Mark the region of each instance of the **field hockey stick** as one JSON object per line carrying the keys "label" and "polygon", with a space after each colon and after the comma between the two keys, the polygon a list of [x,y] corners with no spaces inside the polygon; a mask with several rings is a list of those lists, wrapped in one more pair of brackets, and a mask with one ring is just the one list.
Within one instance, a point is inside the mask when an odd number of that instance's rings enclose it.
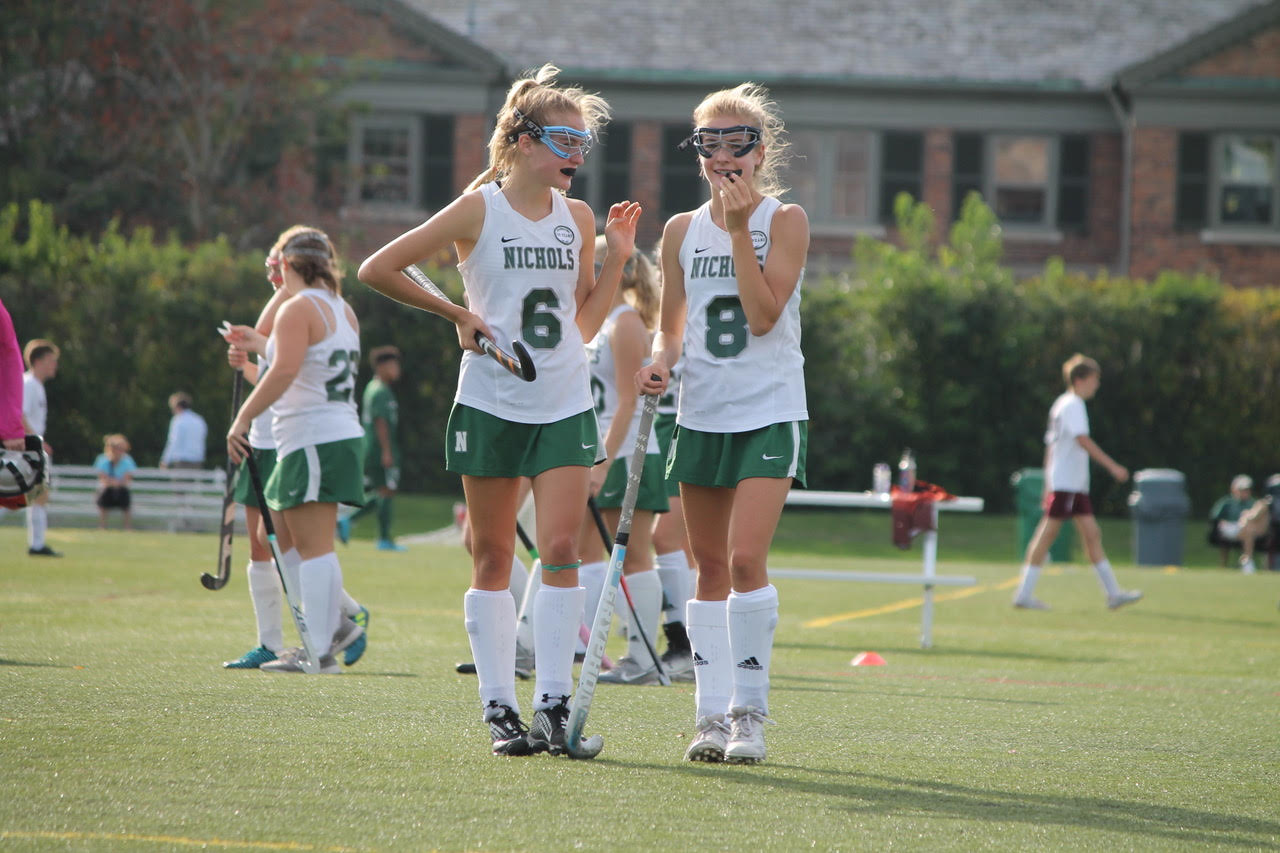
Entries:
{"label": "field hockey stick", "polygon": [[287,578],[270,511],[266,501],[262,482],[256,462],[250,449],[246,457],[249,473],[256,498],[261,511],[262,520],[273,557],[274,563],[305,653],[305,661],[300,662],[304,672],[314,674],[320,671],[320,658],[305,621],[299,597],[300,590],[293,590]]}
{"label": "field hockey stick", "polygon": [[[536,547],[521,525],[517,521],[517,533],[523,544],[534,561],[535,575],[540,567],[540,559]],[[518,620],[522,625],[527,624],[528,617],[527,613],[535,592],[533,588],[536,584],[532,576],[526,590],[526,594],[520,608]],[[588,629],[580,620],[578,630],[580,639],[584,645],[589,644],[590,636]],[[603,669],[612,669],[615,665],[608,655],[604,653],[601,664]]]}
{"label": "field hockey stick", "polygon": [[[630,593],[625,574],[619,576],[620,586],[634,624],[656,668],[660,683],[664,686],[669,686],[671,681],[662,664],[655,648],[643,628],[636,610],[633,599]],[[588,496],[588,506],[604,542],[606,548],[611,547],[608,530],[598,504],[593,497]]]}
{"label": "field hockey stick", "polygon": [[615,598],[620,580],[650,433],[658,399],[656,395],[645,395],[642,415],[629,469],[617,532],[614,539],[602,594],[594,619],[590,640],[571,707],[566,734],[566,749],[569,756],[576,759],[590,759],[599,754],[604,745],[603,736],[596,735],[584,740],[582,734],[596,686],[613,613]]}
{"label": "field hockey stick", "polygon": [[[478,330],[475,335],[475,339],[482,351],[493,358],[508,371],[527,382],[533,382],[536,378],[536,370],[530,354],[524,344],[517,340],[513,340],[511,345],[515,355],[508,354],[497,346],[493,341]],[[447,302],[452,302],[417,266],[411,264],[402,271],[412,281],[432,295]]]}
{"label": "field hockey stick", "polygon": [[[221,590],[229,580],[231,568],[232,546],[235,518],[234,490],[236,466],[233,460],[228,456],[225,488],[222,509],[218,556],[216,566],[217,575],[212,575],[206,572],[201,574],[200,581],[205,588],[212,591]],[[237,370],[234,375],[231,418],[234,422],[240,406],[243,382],[243,371]]]}

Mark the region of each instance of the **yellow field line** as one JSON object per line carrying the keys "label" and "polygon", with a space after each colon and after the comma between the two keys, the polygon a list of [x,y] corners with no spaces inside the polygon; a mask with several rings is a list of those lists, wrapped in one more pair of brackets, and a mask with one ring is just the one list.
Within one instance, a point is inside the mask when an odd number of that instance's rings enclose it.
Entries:
{"label": "yellow field line", "polygon": [[75,841],[84,840],[114,842],[127,841],[212,848],[299,851],[323,851],[327,853],[357,853],[356,849],[339,846],[320,846],[296,842],[241,841],[221,839],[195,839],[178,836],[156,835],[147,835],[128,833],[67,832],[38,831],[34,832],[0,831],[0,841],[12,839]]}
{"label": "yellow field line", "polygon": [[[816,618],[802,623],[805,628],[817,628],[826,627],[841,622],[891,613],[922,606],[924,602],[923,595],[881,606]],[[984,592],[1010,589],[1019,583],[1020,577],[1015,576],[1006,580],[991,584],[984,584],[949,592],[934,594],[934,603],[966,598]],[[1044,573],[1049,574],[1058,574],[1062,569],[1050,568]]]}

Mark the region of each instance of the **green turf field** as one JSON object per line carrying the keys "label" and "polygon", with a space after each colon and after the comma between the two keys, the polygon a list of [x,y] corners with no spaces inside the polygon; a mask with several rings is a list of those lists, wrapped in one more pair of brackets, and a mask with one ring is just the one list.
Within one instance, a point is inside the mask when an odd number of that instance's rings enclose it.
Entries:
{"label": "green turf field", "polygon": [[[54,529],[49,541],[67,555],[58,561],[27,558],[22,528],[9,522],[0,533],[0,850],[496,850],[1269,849],[1280,848],[1280,610],[1280,574],[1128,568],[1122,530],[1107,530],[1122,585],[1143,588],[1148,598],[1130,609],[1107,612],[1091,571],[1078,565],[1048,570],[1038,590],[1053,612],[1016,612],[1008,605],[1014,565],[1010,524],[943,520],[942,572],[977,575],[980,586],[940,595],[932,651],[918,649],[919,612],[915,587],[779,580],[782,607],[774,660],[769,763],[756,767],[694,765],[680,760],[693,723],[693,687],[599,687],[587,730],[606,736],[605,750],[595,761],[491,757],[473,677],[455,675],[452,664],[469,656],[460,613],[469,560],[457,546],[419,546],[387,555],[362,538],[340,551],[348,588],[372,609],[369,652],[357,666],[334,678],[224,671],[218,664],[254,645],[240,546],[231,583],[220,593],[205,591],[196,577],[214,566],[215,536]],[[787,513],[775,565],[915,571],[919,554],[889,551],[885,516]],[[865,649],[881,653],[888,666],[852,668],[849,658]],[[533,685],[516,688],[528,710]],[[448,517],[446,500],[425,512]]]}

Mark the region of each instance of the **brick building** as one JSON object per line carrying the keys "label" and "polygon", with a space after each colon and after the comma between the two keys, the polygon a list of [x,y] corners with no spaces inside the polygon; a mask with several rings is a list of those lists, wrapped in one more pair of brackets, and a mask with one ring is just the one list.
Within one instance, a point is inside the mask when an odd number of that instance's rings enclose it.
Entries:
{"label": "brick building", "polygon": [[768,85],[782,108],[795,154],[787,174],[791,198],[805,205],[813,230],[812,268],[844,266],[855,235],[891,236],[891,200],[904,189],[932,205],[943,228],[969,191],[980,191],[1002,220],[1009,262],[1029,270],[1055,254],[1072,266],[1148,276],[1161,269],[1208,270],[1241,287],[1280,282],[1280,0],[1063,0],[1051,5],[1009,0],[803,0],[703,6],[660,0],[622,7],[600,0],[531,4],[516,0],[326,0],[343,7],[342,32],[378,31],[381,49],[348,65],[352,81],[342,97],[359,108],[351,119],[340,230],[358,255],[446,205],[483,168],[490,123],[514,75],[548,61],[564,69],[563,79],[602,93],[613,107],[613,119],[573,188],[599,212],[623,197],[643,202],[642,245],[652,245],[668,215],[702,200],[690,154],[674,147],[689,131],[691,109],[706,92],[748,79]]}

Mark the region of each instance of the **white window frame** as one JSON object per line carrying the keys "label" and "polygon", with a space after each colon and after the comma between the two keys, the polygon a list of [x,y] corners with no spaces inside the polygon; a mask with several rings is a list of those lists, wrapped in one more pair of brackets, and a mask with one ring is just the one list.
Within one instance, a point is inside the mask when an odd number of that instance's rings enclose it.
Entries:
{"label": "white window frame", "polygon": [[[1264,131],[1233,131],[1214,134],[1211,139],[1210,151],[1209,198],[1209,229],[1205,232],[1211,239],[1215,237],[1224,242],[1229,242],[1229,235],[1268,237],[1275,235],[1280,239],[1280,196],[1280,133]],[[1225,169],[1226,144],[1228,139],[1233,137],[1266,138],[1271,140],[1275,156],[1275,172],[1272,178],[1271,222],[1265,224],[1257,223],[1223,222],[1221,215],[1221,193],[1224,183],[1223,176]]]}
{"label": "white window frame", "polygon": [[[878,219],[883,137],[883,133],[875,129],[860,127],[798,126],[790,129],[792,135],[804,134],[817,136],[817,151],[814,172],[816,194],[812,209],[806,208],[812,234],[819,236],[841,236],[863,234],[883,237],[887,232]],[[833,191],[837,170],[837,134],[862,134],[868,137],[866,187],[866,216],[861,219],[835,216],[833,212]],[[786,201],[797,202],[793,193],[787,192]],[[790,169],[794,169],[799,157],[791,159]]]}
{"label": "white window frame", "polygon": [[1016,187],[1033,185],[999,184],[996,177],[996,153],[1000,140],[1029,139],[1040,139],[1046,141],[1046,165],[1045,208],[1041,221],[1037,223],[1000,221],[1002,229],[1016,240],[1020,236],[1036,238],[1062,239],[1057,226],[1057,212],[1061,134],[1001,132],[987,134],[984,149],[984,170],[983,195],[992,209],[996,213],[996,191],[999,186]]}
{"label": "white window frame", "polygon": [[[421,209],[422,157],[422,122],[417,114],[407,114],[382,113],[356,116],[352,124],[349,153],[349,160],[354,168],[354,177],[351,183],[348,199],[350,204],[371,208],[412,209]],[[364,141],[366,130],[403,130],[408,132],[408,198],[402,201],[367,200],[362,197],[365,175]]]}

